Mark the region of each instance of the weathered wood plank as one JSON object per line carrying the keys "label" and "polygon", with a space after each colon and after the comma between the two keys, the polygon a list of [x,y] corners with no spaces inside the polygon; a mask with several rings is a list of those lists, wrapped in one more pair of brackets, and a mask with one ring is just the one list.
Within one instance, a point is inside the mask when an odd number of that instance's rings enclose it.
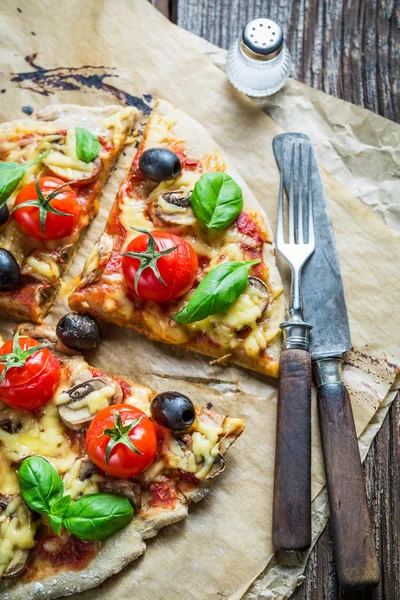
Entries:
{"label": "weathered wood plank", "polygon": [[400,0],[275,0],[177,0],[177,24],[225,48],[237,37],[248,20],[261,15],[269,16],[281,23],[294,63],[294,74],[296,78],[324,91],[370,109],[388,118],[400,122]]}

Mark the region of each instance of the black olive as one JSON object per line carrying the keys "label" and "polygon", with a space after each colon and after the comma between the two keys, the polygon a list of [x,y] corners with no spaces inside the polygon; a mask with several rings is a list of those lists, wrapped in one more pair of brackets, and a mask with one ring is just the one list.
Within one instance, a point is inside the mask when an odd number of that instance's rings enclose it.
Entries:
{"label": "black olive", "polygon": [[194,421],[196,417],[195,407],[190,399],[181,393],[172,391],[169,391],[158,394],[152,401],[151,406],[151,414],[154,420],[161,425],[175,431],[187,429]]}
{"label": "black olive", "polygon": [[9,210],[7,204],[3,204],[0,209],[0,226],[4,225],[8,220],[9,216]]}
{"label": "black olive", "polygon": [[182,169],[181,163],[179,157],[170,150],[162,148],[153,148],[144,151],[139,160],[139,167],[143,174],[150,180],[159,182],[177,177],[180,173]]}
{"label": "black olive", "polygon": [[100,343],[100,329],[96,319],[90,316],[76,313],[68,313],[59,320],[56,329],[56,334],[58,338],[66,347],[80,351],[85,351],[94,349]]}
{"label": "black olive", "polygon": [[20,268],[18,263],[12,254],[8,251],[0,247],[0,291],[11,291],[15,290],[18,286],[20,281]]}

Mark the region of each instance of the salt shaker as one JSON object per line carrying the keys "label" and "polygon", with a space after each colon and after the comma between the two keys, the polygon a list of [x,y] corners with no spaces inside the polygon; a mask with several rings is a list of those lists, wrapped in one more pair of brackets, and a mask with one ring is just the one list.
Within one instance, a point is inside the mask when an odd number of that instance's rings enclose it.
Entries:
{"label": "salt shaker", "polygon": [[266,18],[258,18],[249,22],[243,30],[242,37],[234,42],[229,49],[226,66],[226,72],[232,84],[240,91],[250,96],[267,96],[275,93],[283,86],[289,75],[291,67],[291,58],[287,47],[284,42],[282,28],[275,22]]}

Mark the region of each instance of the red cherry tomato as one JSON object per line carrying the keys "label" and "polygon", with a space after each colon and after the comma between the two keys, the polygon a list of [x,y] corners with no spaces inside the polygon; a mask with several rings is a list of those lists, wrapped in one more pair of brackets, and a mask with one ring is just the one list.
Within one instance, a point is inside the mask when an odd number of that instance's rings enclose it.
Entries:
{"label": "red cherry tomato", "polygon": [[[154,460],[157,449],[157,440],[154,426],[145,413],[129,404],[119,404],[108,406],[100,411],[94,418],[88,430],[86,437],[86,446],[88,455],[91,461],[106,473],[119,478],[130,478],[144,471]],[[126,434],[139,454],[128,446],[119,433],[118,426],[118,414],[120,418],[120,428],[132,424],[139,419],[138,423]],[[113,447],[107,460],[107,445],[120,439]],[[114,436],[103,435],[106,429],[114,430]]]}
{"label": "red cherry tomato", "polygon": [[[143,269],[140,275],[137,288],[137,295],[146,300],[160,302],[168,301],[184,295],[191,287],[196,277],[198,266],[197,256],[192,246],[187,242],[178,236],[170,233],[156,230],[150,232],[154,238],[156,248],[155,257],[157,253],[176,246],[176,249],[155,259],[159,273],[164,283],[158,278],[155,269],[149,266]],[[145,233],[133,239],[126,248],[126,252],[143,253],[143,259],[123,255],[122,268],[125,282],[130,291],[136,294],[135,285],[135,277],[148,252],[149,234]]]}
{"label": "red cherry tomato", "polygon": [[[42,231],[40,223],[40,210],[38,206],[24,206],[15,210],[20,205],[31,200],[38,200],[38,195],[35,180],[20,190],[16,198],[14,205],[14,216],[16,221],[20,227],[26,234],[35,239],[46,241],[47,240],[59,239],[71,235],[77,222],[82,209],[81,205],[78,200],[75,191],[69,186],[64,187],[57,195],[48,202],[49,206],[63,213],[67,213],[73,216],[62,216],[51,212],[47,209],[44,231]],[[66,183],[62,180],[52,177],[41,177],[39,180],[39,186],[44,199]]]}
{"label": "red cherry tomato", "polygon": [[[3,382],[0,386],[0,399],[5,403],[15,408],[31,411],[47,403],[53,396],[59,384],[61,375],[61,369],[57,360],[47,348],[43,348],[28,357],[23,367],[12,367],[7,370]],[[37,341],[28,337],[19,337],[21,351],[40,345]],[[13,340],[9,340],[0,349],[0,356],[11,353],[13,349]],[[0,376],[6,366],[0,363]]]}

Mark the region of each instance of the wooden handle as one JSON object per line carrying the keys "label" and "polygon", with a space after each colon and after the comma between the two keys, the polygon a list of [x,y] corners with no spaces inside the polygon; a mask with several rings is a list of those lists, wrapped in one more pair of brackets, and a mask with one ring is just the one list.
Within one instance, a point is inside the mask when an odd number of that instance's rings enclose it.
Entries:
{"label": "wooden handle", "polygon": [[311,361],[308,351],[297,349],[282,350],[280,361],[280,371],[277,422],[273,512],[273,543],[276,550],[289,551],[302,551],[308,549],[311,544]]}
{"label": "wooden handle", "polygon": [[348,391],[342,382],[322,385],[318,390],[318,409],[329,498],[339,584],[345,589],[356,589],[375,586],[379,581],[379,569],[374,547],[371,522],[368,509],[362,469],[354,421]]}

